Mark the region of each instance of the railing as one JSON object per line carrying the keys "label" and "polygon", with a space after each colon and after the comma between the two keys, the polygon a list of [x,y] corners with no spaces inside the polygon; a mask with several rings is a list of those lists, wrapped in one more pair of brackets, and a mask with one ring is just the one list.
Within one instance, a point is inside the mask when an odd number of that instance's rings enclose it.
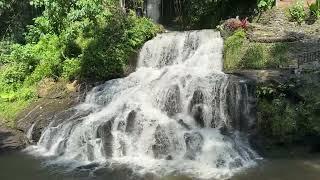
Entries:
{"label": "railing", "polygon": [[306,63],[313,62],[317,61],[320,62],[320,50],[316,50],[318,51],[309,52],[301,54],[297,56],[298,64],[298,68],[300,68],[300,66]]}

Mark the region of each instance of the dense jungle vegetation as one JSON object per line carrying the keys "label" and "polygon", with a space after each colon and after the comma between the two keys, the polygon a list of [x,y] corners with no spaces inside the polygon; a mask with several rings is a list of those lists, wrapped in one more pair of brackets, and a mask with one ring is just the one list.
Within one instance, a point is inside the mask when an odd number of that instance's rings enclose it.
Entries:
{"label": "dense jungle vegetation", "polygon": [[111,79],[121,77],[128,59],[147,40],[153,37],[156,33],[160,31],[159,27],[146,18],[137,17],[133,12],[125,12],[118,6],[118,1],[104,0],[80,0],[76,1],[64,0],[38,0],[30,1],[2,0],[0,3],[1,34],[2,40],[0,44],[1,53],[0,58],[0,117],[7,119],[12,119],[16,113],[26,106],[36,95],[36,90],[39,83],[45,78],[72,80],[79,79],[83,80],[90,79],[94,81]]}

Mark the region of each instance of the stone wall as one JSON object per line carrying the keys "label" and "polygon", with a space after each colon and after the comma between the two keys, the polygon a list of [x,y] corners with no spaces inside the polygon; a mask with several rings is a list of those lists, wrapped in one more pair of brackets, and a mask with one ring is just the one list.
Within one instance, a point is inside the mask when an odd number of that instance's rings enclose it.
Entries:
{"label": "stone wall", "polygon": [[299,41],[290,43],[289,42],[290,49],[289,47],[289,51],[291,58],[297,61],[297,68],[302,69],[315,70],[320,68],[320,39],[307,39]]}

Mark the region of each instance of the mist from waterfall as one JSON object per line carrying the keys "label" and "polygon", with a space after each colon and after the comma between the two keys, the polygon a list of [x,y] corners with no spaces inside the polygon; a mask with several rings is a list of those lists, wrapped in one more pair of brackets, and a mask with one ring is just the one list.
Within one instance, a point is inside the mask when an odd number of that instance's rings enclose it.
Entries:
{"label": "mist from waterfall", "polygon": [[[238,171],[255,164],[256,153],[249,147],[247,138],[248,132],[254,123],[250,103],[252,92],[245,82],[234,78],[222,72],[223,64],[222,59],[223,41],[219,33],[212,30],[200,30],[202,31],[174,32],[161,34],[146,43],[140,53],[136,71],[125,78],[112,80],[93,89],[87,96],[85,102],[56,116],[49,126],[44,130],[40,139],[36,146],[29,147],[28,151],[36,156],[50,157],[50,161],[56,163],[76,162],[76,164],[103,163],[121,164],[130,167],[138,174],[153,173],[159,175],[184,174],[198,178],[214,178],[223,179],[228,178]],[[65,114],[71,114],[67,118]]]}

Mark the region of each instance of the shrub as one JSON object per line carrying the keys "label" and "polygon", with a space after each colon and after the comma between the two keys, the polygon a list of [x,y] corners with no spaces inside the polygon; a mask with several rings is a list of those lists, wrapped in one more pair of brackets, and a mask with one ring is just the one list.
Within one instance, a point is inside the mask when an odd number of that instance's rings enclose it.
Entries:
{"label": "shrub", "polygon": [[282,97],[271,100],[259,99],[258,106],[258,118],[259,128],[263,131],[264,135],[274,140],[278,143],[285,143],[289,144],[295,140],[294,135],[298,132],[297,118],[296,120],[297,115],[297,111],[296,111],[294,106],[289,103],[285,98]]}
{"label": "shrub", "polygon": [[224,24],[224,30],[225,30],[230,33],[231,31],[231,33],[241,28],[246,30],[248,28],[249,24],[248,18],[246,18],[242,20],[241,21],[238,17],[236,18],[232,18],[227,20]]}
{"label": "shrub", "polygon": [[[127,62],[128,57],[134,53],[148,40],[155,36],[161,29],[150,20],[146,18],[137,17],[133,12],[125,13],[118,7],[118,1],[114,0],[84,0],[72,1],[50,0],[36,0],[31,3],[42,11],[42,15],[34,19],[34,24],[30,25],[26,34],[26,44],[15,44],[10,42],[0,43],[0,118],[12,118],[11,113],[16,113],[23,108],[35,97],[35,93],[39,82],[45,78],[49,78],[55,80],[72,80],[79,79],[83,80],[104,81],[123,76],[123,69]],[[5,107],[12,108],[11,104],[17,106],[13,112]]]}
{"label": "shrub", "polygon": [[62,77],[68,80],[73,80],[79,77],[80,72],[81,68],[81,62],[80,60],[76,58],[71,58],[73,59],[68,59],[63,62],[63,70]]}
{"label": "shrub", "polygon": [[258,4],[257,5],[260,12],[263,11],[269,10],[270,9],[274,6],[276,1],[274,0],[258,0]]}
{"label": "shrub", "polygon": [[29,71],[28,66],[24,63],[10,63],[12,64],[7,64],[2,70],[0,76],[0,80],[4,83],[10,85],[15,85],[22,83],[25,79],[29,73]]}
{"label": "shrub", "polygon": [[319,106],[320,102],[320,96],[318,92],[320,85],[320,79],[319,72],[311,72],[299,77],[296,77],[288,81],[281,84],[275,83],[270,83],[258,84],[257,88],[258,106],[258,122],[259,128],[267,138],[268,137],[276,143],[281,143],[288,144],[295,142],[303,141],[306,137],[315,136],[315,137],[320,136],[320,122],[319,120],[320,110]]}
{"label": "shrub", "polygon": [[241,17],[246,16],[251,16],[254,12],[254,10],[257,4],[257,0],[211,0],[179,0],[179,6],[175,7],[177,12],[177,19],[181,20],[183,27],[189,29],[196,29],[213,28],[217,26],[221,21],[226,19],[230,17],[241,16]]}
{"label": "shrub", "polygon": [[320,0],[316,0],[316,2],[311,4],[310,6],[309,4],[309,8],[311,15],[312,16],[318,18],[320,18]]}
{"label": "shrub", "polygon": [[289,12],[292,20],[300,24],[304,21],[306,17],[306,13],[304,8],[304,4],[303,1],[299,0],[293,5],[293,6],[289,8]]}
{"label": "shrub", "polygon": [[131,12],[127,18],[124,17],[119,14],[114,14],[114,16],[109,23],[112,24],[101,28],[95,39],[91,41],[91,42],[85,50],[81,64],[81,76],[84,78],[104,80],[115,78],[123,76],[123,69],[127,62],[128,57],[133,53],[136,53],[135,50],[141,47],[145,41],[151,39],[160,29],[149,20],[145,18],[140,18]]}
{"label": "shrub", "polygon": [[267,61],[266,52],[265,52],[266,50],[264,46],[260,44],[253,44],[249,46],[249,47],[246,51],[245,55],[244,55],[240,66],[245,68],[254,69],[261,69],[265,67],[266,67]]}

